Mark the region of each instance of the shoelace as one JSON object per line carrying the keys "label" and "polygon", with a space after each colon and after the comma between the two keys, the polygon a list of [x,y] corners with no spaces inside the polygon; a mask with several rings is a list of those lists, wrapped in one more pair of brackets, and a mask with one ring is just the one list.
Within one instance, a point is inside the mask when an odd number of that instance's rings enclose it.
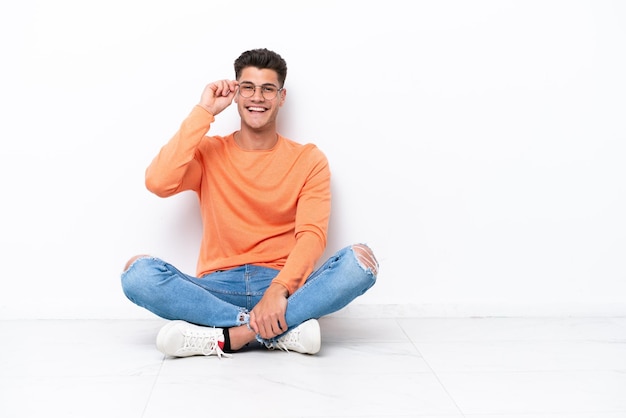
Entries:
{"label": "shoelace", "polygon": [[300,329],[296,328],[290,331],[282,337],[277,340],[273,341],[272,343],[266,344],[266,347],[270,349],[279,349],[284,351],[289,352],[288,346],[293,346],[297,344],[300,345],[299,339]]}
{"label": "shoelace", "polygon": [[232,357],[232,355],[224,352],[220,347],[218,343],[218,335],[207,335],[202,333],[186,330],[184,336],[183,346],[176,352],[183,353],[190,351],[195,352],[193,353],[199,352],[206,356],[216,354],[218,358],[225,357]]}

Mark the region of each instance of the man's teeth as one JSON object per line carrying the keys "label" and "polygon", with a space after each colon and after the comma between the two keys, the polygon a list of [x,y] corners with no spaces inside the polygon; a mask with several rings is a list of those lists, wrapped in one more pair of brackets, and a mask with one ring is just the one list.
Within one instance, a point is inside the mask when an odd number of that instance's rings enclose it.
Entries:
{"label": "man's teeth", "polygon": [[265,109],[261,107],[249,107],[248,110],[253,111],[258,111],[262,112],[266,110]]}

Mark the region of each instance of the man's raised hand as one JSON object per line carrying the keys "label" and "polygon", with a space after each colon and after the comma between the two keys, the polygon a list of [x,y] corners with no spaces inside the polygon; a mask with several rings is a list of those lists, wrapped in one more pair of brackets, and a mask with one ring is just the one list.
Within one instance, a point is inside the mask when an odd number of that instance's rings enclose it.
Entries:
{"label": "man's raised hand", "polygon": [[206,86],[201,96],[201,99],[199,105],[215,116],[221,112],[232,103],[239,83],[235,80],[220,80],[211,83]]}

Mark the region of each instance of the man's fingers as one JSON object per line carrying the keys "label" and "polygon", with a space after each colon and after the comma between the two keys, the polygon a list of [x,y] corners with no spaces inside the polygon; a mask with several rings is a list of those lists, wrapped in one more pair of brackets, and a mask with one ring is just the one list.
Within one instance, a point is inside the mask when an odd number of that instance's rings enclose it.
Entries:
{"label": "man's fingers", "polygon": [[215,116],[220,113],[231,104],[235,96],[236,89],[239,83],[235,80],[220,80],[207,84],[201,96],[199,105],[203,107]]}
{"label": "man's fingers", "polygon": [[259,334],[259,329],[254,312],[253,310],[252,312],[250,312],[249,320],[249,324],[255,333]]}
{"label": "man's fingers", "polygon": [[228,97],[232,93],[234,93],[238,83],[234,80],[222,80],[212,83],[214,87],[213,90],[216,97]]}
{"label": "man's fingers", "polygon": [[254,327],[251,319],[250,324],[254,331],[262,337],[262,338],[267,339],[273,338],[285,332],[287,328],[285,324],[275,320],[271,320],[263,322],[259,322],[254,324]]}

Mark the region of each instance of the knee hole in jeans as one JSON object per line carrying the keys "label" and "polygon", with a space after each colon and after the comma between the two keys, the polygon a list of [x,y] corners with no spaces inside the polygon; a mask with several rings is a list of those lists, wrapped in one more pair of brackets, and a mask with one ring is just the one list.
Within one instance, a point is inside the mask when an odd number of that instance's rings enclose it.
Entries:
{"label": "knee hole in jeans", "polygon": [[367,270],[369,269],[377,277],[379,265],[371,249],[367,245],[363,244],[353,244],[352,248],[357,259],[357,260],[362,267]]}
{"label": "knee hole in jeans", "polygon": [[123,272],[124,270],[124,272],[128,270],[133,263],[137,260],[141,258],[149,257],[149,255],[145,254],[140,254],[142,255],[137,255],[129,259],[125,265]]}

